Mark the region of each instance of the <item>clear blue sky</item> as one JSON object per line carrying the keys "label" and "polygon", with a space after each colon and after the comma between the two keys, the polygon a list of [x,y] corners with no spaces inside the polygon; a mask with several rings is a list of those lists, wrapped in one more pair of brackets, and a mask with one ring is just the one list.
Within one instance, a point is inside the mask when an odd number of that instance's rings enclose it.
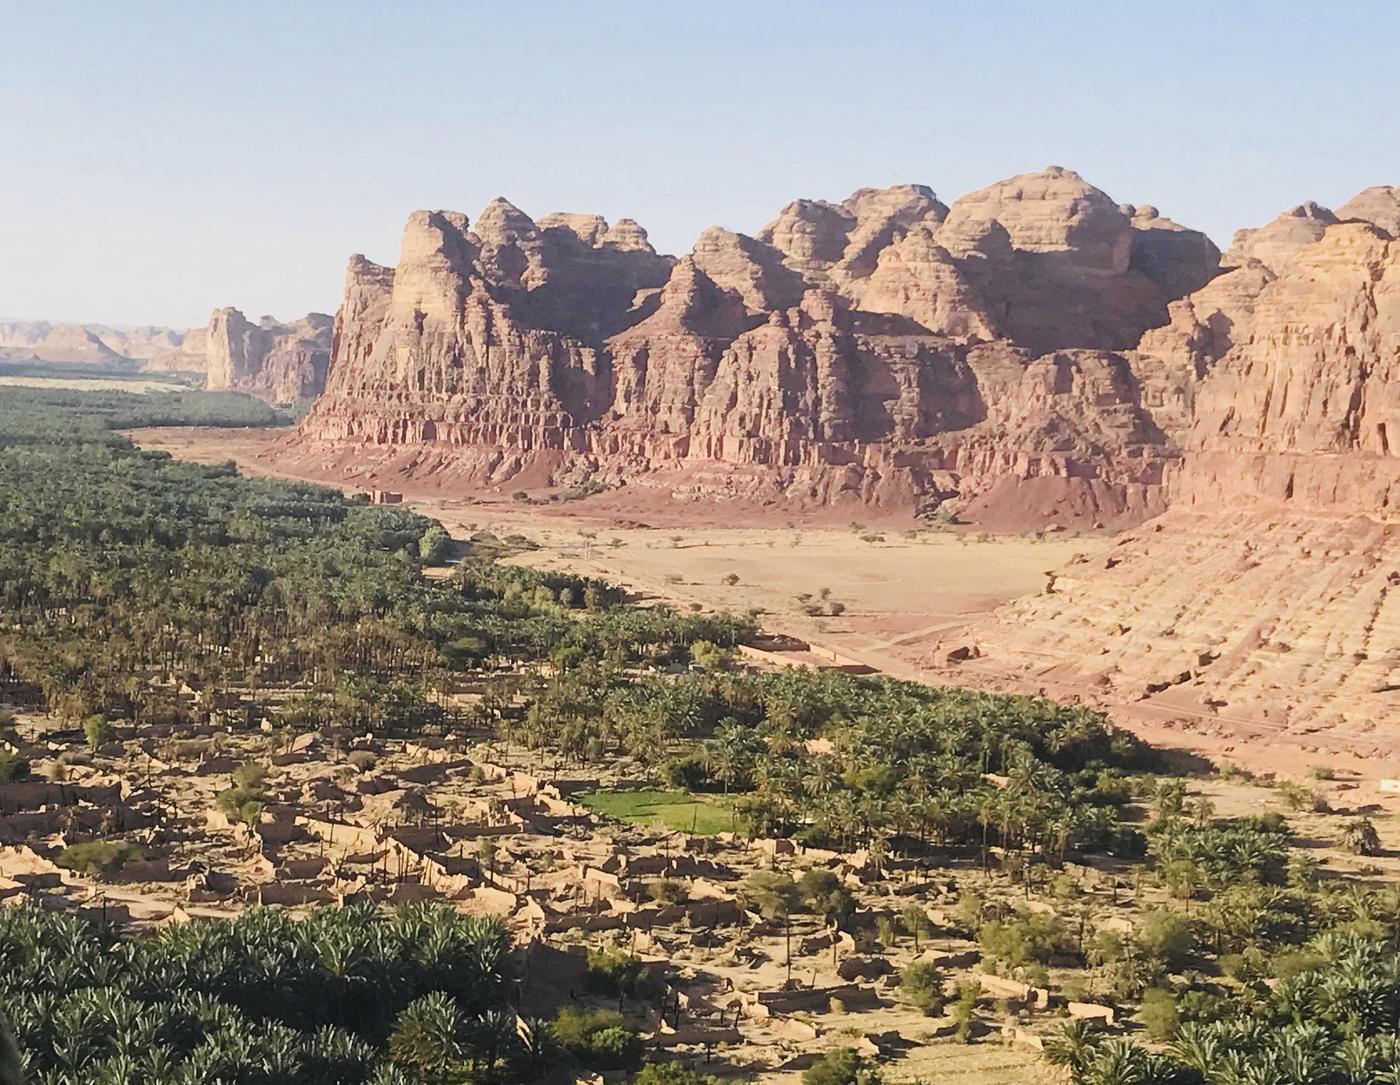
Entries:
{"label": "clear blue sky", "polygon": [[202,323],[215,305],[284,317],[337,306],[346,257],[355,250],[392,264],[403,219],[415,207],[449,207],[473,214],[499,193],[536,216],[559,208],[638,218],[662,250],[682,253],[710,223],[753,232],[794,196],[841,198],[856,186],[924,181],[946,199],[1008,175],[1054,163],[1072,167],[1122,202],[1147,202],[1225,243],[1235,226],[1256,224],[1308,197],[1334,206],[1368,183],[1400,183],[1400,6],[1382,2],[1099,2],[832,3],[759,0],[440,3],[293,0],[279,2],[0,2],[0,315],[131,323]]}

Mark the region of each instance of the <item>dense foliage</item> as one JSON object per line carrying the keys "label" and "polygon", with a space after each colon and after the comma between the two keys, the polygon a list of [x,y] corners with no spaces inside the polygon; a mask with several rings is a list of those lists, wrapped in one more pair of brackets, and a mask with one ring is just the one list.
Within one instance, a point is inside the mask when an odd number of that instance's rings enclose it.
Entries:
{"label": "dense foliage", "polygon": [[1177,1019],[1165,1051],[1153,1052],[1129,1040],[1101,1038],[1090,1030],[1068,1027],[1048,1052],[1071,1068],[1079,1085],[1393,1085],[1400,1080],[1400,956],[1394,942],[1355,931],[1323,933],[1306,946],[1306,966],[1272,984],[1248,983],[1226,997],[1200,1002],[1191,1020]]}
{"label": "dense foliage", "polygon": [[[508,938],[499,923],[459,915],[447,907],[405,906],[390,914],[359,907],[317,910],[303,921],[256,909],[234,922],[198,922],[173,926],[151,936],[128,939],[82,919],[30,909],[0,909],[0,1000],[14,1027],[31,1085],[81,1082],[300,1085],[373,1082],[379,1085],[436,1080],[422,1068],[434,1058],[502,1073],[502,1080],[524,1080],[531,1054],[517,1034],[514,1014],[506,1009]],[[445,1010],[460,1021],[461,1042],[447,1051],[422,1036],[421,1019]]]}
{"label": "dense foliage", "polygon": [[439,526],[403,508],[366,506],[319,486],[239,477],[232,465],[197,466],[139,450],[112,428],[175,421],[221,424],[265,423],[267,409],[244,397],[55,392],[20,389],[0,405],[0,609],[0,698],[37,700],[74,721],[99,713],[139,723],[209,713],[227,693],[248,719],[275,714],[296,727],[335,723],[398,732],[432,725],[444,711],[435,695],[469,672],[576,651],[620,662],[683,653],[699,638],[730,644],[752,631],[751,622],[617,608],[618,592],[600,582],[469,559],[449,582],[427,581],[420,572],[423,559],[439,560],[445,551]]}
{"label": "dense foliage", "polygon": [[552,743],[583,761],[619,751],[653,763],[677,785],[734,794],[740,821],[754,836],[794,835],[807,843],[830,847],[884,846],[897,838],[935,846],[996,845],[1039,856],[1062,856],[1070,846],[1103,849],[1125,841],[1114,812],[1135,785],[1123,773],[1150,766],[1147,751],[1092,712],[1035,698],[989,694],[834,672],[623,674],[605,666],[583,665],[557,676],[539,692],[519,732],[531,744]]}

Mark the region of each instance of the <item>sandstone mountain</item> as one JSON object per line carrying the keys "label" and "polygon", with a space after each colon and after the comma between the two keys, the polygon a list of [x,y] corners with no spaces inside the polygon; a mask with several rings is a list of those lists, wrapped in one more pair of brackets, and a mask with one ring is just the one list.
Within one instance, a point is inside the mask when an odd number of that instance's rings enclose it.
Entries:
{"label": "sandstone mountain", "polygon": [[117,364],[127,361],[127,356],[112,348],[100,333],[111,330],[91,326],[55,325],[44,322],[11,322],[0,325],[0,360],[106,365]]}
{"label": "sandstone mountain", "polygon": [[921,185],[859,191],[840,203],[798,199],[753,237],[713,227],[679,260],[656,255],[639,226],[562,213],[536,221],[498,200],[473,225],[458,212],[415,212],[395,268],[352,259],[326,390],[286,450],[329,469],[405,476],[449,486],[601,483],[678,498],[926,511],[946,502],[964,519],[993,526],[1142,525],[1048,577],[1046,589],[970,632],[970,664],[1019,686],[1086,696],[1188,727],[1274,734],[1305,745],[1377,750],[1400,739],[1400,457],[1400,199],[1395,188],[1370,188],[1335,211],[1306,202],[1259,228],[1238,232],[1224,260],[1208,239],[1141,206],[1120,205],[1070,171],[1054,168],[999,183],[946,204]]}
{"label": "sandstone mountain", "polygon": [[179,354],[191,334],[179,329],[155,326],[118,328],[97,324],[54,324],[46,321],[0,322],[0,360],[107,365],[118,365],[135,361],[146,367],[154,360]]}
{"label": "sandstone mountain", "polygon": [[1242,264],[1173,306],[1171,323],[1144,336],[1141,350],[1199,373],[1182,459],[1167,480],[1168,514],[1116,540],[1107,551],[1054,572],[1044,594],[1019,602],[973,633],[979,666],[1019,676],[1021,685],[1096,690],[1105,701],[1130,702],[1142,717],[1228,733],[1267,734],[1315,748],[1392,752],[1400,733],[1400,447],[1400,255],[1393,189],[1369,189],[1335,214],[1308,204],[1234,244]]}
{"label": "sandstone mountain", "polygon": [[282,406],[315,396],[323,389],[330,357],[332,317],[315,313],[285,325],[266,315],[254,325],[238,309],[226,308],[214,311],[204,339],[205,389],[212,391],[245,391]]}
{"label": "sandstone mountain", "polygon": [[682,259],[659,256],[635,222],[564,213],[533,220],[502,199],[492,202],[473,224],[457,212],[415,212],[409,219],[396,268],[351,259],[327,385],[294,441],[300,455],[454,483],[556,484],[585,479],[682,495],[815,505],[849,502],[908,512],[951,501],[985,520],[1135,522],[1164,508],[1163,479],[1178,455],[1198,372],[1186,359],[1141,358],[1132,351],[1146,330],[1168,324],[1171,303],[1207,285],[1219,271],[1219,253],[1207,237],[1163,218],[1151,207],[1122,206],[1069,170],[1053,167],[992,185],[945,205],[922,185],[859,190],[841,203],[795,200],[755,237],[711,227]]}

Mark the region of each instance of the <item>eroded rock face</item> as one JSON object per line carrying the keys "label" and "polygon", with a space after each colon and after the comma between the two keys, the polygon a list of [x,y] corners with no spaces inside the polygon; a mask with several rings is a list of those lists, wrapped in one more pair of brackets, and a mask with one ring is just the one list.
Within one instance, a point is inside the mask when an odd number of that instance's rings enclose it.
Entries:
{"label": "eroded rock face", "polygon": [[318,394],[323,389],[330,358],[332,317],[313,313],[298,321],[285,325],[268,316],[253,325],[238,309],[226,308],[214,311],[207,331],[205,388],[212,391],[246,391],[283,406]]}
{"label": "eroded rock face", "polygon": [[1375,186],[1365,189],[1337,209],[1337,217],[1344,221],[1355,219],[1370,222],[1383,230],[1393,239],[1400,239],[1400,186]]}
{"label": "eroded rock face", "polygon": [[1312,201],[1308,201],[1284,212],[1265,226],[1238,230],[1233,237],[1231,247],[1224,256],[1225,264],[1238,267],[1254,260],[1275,271],[1300,249],[1319,240],[1330,226],[1339,220],[1332,211]]}
{"label": "eroded rock face", "polygon": [[1271,266],[1254,257],[1173,306],[1172,323],[1145,336],[1140,349],[1174,370],[1201,374],[1179,443],[1184,455],[1166,479],[1168,514],[1056,572],[1046,593],[1016,603],[973,633],[988,664],[1019,673],[1036,688],[1084,690],[1152,721],[1221,734],[1260,736],[1317,750],[1392,755],[1400,735],[1400,704],[1389,691],[1400,688],[1400,532],[1395,523],[1400,496],[1400,242],[1357,209],[1384,219],[1387,190],[1369,190],[1344,214],[1300,213],[1263,251]]}
{"label": "eroded rock face", "polygon": [[1033,524],[1066,514],[1116,522],[1156,511],[1186,391],[1178,386],[1178,365],[1129,353],[1145,328],[1168,323],[1168,303],[1210,280],[1219,258],[1209,240],[1144,209],[1124,209],[1075,174],[1054,168],[1001,183],[947,207],[922,185],[860,190],[841,203],[795,200],[754,238],[713,226],[680,261],[657,255],[636,223],[561,212],[534,221],[505,200],[492,201],[474,223],[456,212],[415,212],[407,224],[397,268],[352,259],[327,387],[296,439],[309,454],[349,442],[384,453],[421,447],[420,463],[441,471],[448,454],[462,479],[575,478],[714,490],[714,463],[744,468],[723,478],[720,492],[821,503],[834,497],[925,510],[944,500],[977,501],[987,518],[1013,511],[1021,485],[1035,481]]}
{"label": "eroded rock face", "polygon": [[1400,507],[1400,447],[1391,447],[1400,430],[1400,245],[1370,223],[1349,222],[1331,226],[1321,240],[1298,251],[1255,300],[1249,335],[1218,362],[1200,386],[1189,447],[1192,454],[1176,495],[1182,505],[1247,500],[1390,515]]}

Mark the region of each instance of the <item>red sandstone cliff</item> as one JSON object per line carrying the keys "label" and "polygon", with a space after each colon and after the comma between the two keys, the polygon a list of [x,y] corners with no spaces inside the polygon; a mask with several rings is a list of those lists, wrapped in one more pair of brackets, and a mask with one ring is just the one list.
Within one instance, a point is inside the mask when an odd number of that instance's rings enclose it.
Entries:
{"label": "red sandstone cliff", "polygon": [[1337,214],[1309,205],[1235,242],[1241,265],[1173,305],[1171,324],[1147,333],[1140,347],[1170,365],[1199,372],[1180,462],[1166,481],[1170,512],[1056,572],[1044,593],[1016,603],[972,633],[983,655],[977,665],[1018,674],[1033,687],[1095,690],[1108,701],[1131,702],[1144,718],[1225,733],[1277,734],[1311,749],[1393,754],[1400,732],[1400,485],[1400,262],[1394,189],[1370,189]]}
{"label": "red sandstone cliff", "polygon": [[315,312],[292,324],[281,324],[267,316],[254,325],[238,309],[226,308],[214,311],[204,341],[205,388],[212,391],[246,391],[277,404],[288,404],[317,395],[323,389],[330,358],[332,318]]}

